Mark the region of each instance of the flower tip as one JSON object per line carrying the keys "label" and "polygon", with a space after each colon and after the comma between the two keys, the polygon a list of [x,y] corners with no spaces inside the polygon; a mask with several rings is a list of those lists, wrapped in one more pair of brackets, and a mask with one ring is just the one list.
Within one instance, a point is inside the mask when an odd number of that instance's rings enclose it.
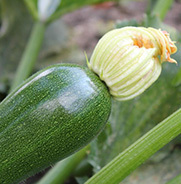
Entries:
{"label": "flower tip", "polygon": [[[177,48],[175,44],[176,42],[171,40],[170,37],[169,33],[165,31],[162,31],[162,32],[164,36],[165,43],[164,42],[163,49],[165,44],[166,50],[165,53],[166,57],[164,58],[163,56],[162,59],[162,61],[168,61],[168,62],[177,64],[177,61],[171,58],[170,56],[175,53],[177,52]],[[162,56],[164,55],[164,52],[163,54]]]}
{"label": "flower tip", "polygon": [[167,62],[178,64],[177,61],[171,58],[167,60],[169,61]]}

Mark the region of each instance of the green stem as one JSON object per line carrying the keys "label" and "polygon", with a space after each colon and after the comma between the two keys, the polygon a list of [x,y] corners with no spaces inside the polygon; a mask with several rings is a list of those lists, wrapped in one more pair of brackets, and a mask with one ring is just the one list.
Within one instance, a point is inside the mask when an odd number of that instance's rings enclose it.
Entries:
{"label": "green stem", "polygon": [[156,152],[164,146],[181,133],[181,108],[174,113],[166,119],[160,123],[152,129],[146,134],[120,154],[102,169],[87,181],[85,184],[107,184],[112,183],[116,184],[119,183],[127,176]]}
{"label": "green stem", "polygon": [[172,0],[158,0],[155,6],[154,5],[153,13],[159,16],[161,20],[164,20],[165,17],[170,8],[174,1]]}
{"label": "green stem", "polygon": [[92,172],[92,167],[90,163],[89,163],[87,159],[83,159],[80,163],[76,168],[73,173],[74,176],[79,177],[85,176]]}
{"label": "green stem", "polygon": [[152,0],[148,0],[147,3],[147,8],[145,13],[148,14],[150,14],[151,13],[153,8],[156,3],[156,2]]}
{"label": "green stem", "polygon": [[180,174],[174,178],[165,184],[177,184],[181,183],[181,174]]}
{"label": "green stem", "polygon": [[36,6],[36,3],[33,2],[35,1],[25,0],[24,1],[26,4],[34,19],[37,20],[38,20],[38,16],[39,18],[37,8]]}
{"label": "green stem", "polygon": [[12,86],[10,90],[11,91],[24,81],[31,73],[32,71],[32,69],[37,59],[43,41],[45,29],[45,24],[40,22],[36,22],[34,25],[32,32],[27,45],[24,52],[21,60],[16,73],[15,78],[12,84]]}
{"label": "green stem", "polygon": [[89,148],[89,146],[86,147],[75,154],[69,157],[58,163],[36,184],[63,184],[65,181],[71,174],[77,166],[82,160],[85,157],[86,153],[86,152]]}

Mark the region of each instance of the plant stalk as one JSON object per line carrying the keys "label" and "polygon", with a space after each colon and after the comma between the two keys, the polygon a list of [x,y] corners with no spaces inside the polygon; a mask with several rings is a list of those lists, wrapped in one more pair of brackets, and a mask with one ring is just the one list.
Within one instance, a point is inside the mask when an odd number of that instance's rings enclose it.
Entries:
{"label": "plant stalk", "polygon": [[181,133],[181,108],[174,113],[170,116],[164,120],[139,139],[133,144],[120,154],[108,164],[92,177],[84,184],[107,184],[111,183],[118,184],[133,171],[150,157],[160,149]]}
{"label": "plant stalk", "polygon": [[178,175],[174,178],[172,179],[168,182],[165,184],[177,184],[181,183],[181,174]]}
{"label": "plant stalk", "polygon": [[37,59],[39,52],[41,48],[44,36],[45,28],[46,27],[45,23],[40,22],[36,22],[34,25],[32,32],[27,45],[23,54],[22,58],[20,62],[16,73],[15,78],[13,82],[11,87],[10,92],[19,85],[27,78],[28,78],[32,71],[34,65]]}
{"label": "plant stalk", "polygon": [[36,184],[63,184],[65,181],[71,174],[86,155],[86,153],[89,148],[89,146],[87,146],[81,150],[73,155],[67,158],[62,161],[58,162],[45,176]]}
{"label": "plant stalk", "polygon": [[174,1],[172,0],[165,0],[167,1],[163,0],[158,0],[155,6],[154,5],[153,14],[154,14],[158,15],[161,20],[165,20],[164,19],[167,14],[167,13],[169,10]]}

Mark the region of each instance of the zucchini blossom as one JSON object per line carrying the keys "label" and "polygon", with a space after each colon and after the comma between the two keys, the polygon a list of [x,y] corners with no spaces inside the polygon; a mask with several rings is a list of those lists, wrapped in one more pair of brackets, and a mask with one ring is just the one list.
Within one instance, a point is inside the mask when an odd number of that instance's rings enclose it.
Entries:
{"label": "zucchini blossom", "polygon": [[169,56],[177,51],[177,48],[174,43],[170,38],[168,32],[152,28],[136,27],[125,27],[120,29],[116,29],[109,32],[102,37],[96,46],[94,51],[88,64],[89,68],[92,70],[105,82],[109,89],[112,96],[116,99],[120,101],[127,100],[131,99],[139,95],[145,91],[148,87],[156,81],[160,74],[162,68],[161,64],[166,61],[173,63],[178,63]]}

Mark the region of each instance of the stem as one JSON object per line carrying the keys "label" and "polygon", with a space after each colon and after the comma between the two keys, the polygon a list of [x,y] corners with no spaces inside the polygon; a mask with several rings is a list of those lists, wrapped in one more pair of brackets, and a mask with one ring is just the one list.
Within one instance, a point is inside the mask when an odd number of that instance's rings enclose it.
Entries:
{"label": "stem", "polygon": [[36,7],[36,3],[33,2],[35,1],[25,0],[24,1],[26,4],[34,19],[37,20],[38,20],[38,11]]}
{"label": "stem", "polygon": [[159,16],[161,20],[165,20],[164,19],[171,6],[173,2],[173,0],[158,0],[153,10],[153,13]]}
{"label": "stem", "polygon": [[63,184],[68,177],[70,176],[73,171],[82,160],[85,157],[86,153],[86,152],[89,148],[89,146],[86,147],[75,154],[69,157],[58,163],[36,184]]}
{"label": "stem", "polygon": [[177,184],[181,183],[181,174],[179,174],[179,175],[172,179],[168,182],[165,184]]}
{"label": "stem", "polygon": [[25,80],[31,73],[33,67],[37,59],[43,40],[45,29],[45,24],[41,22],[36,22],[34,25],[32,32],[27,45],[24,52],[21,60],[16,73],[15,78],[12,84],[12,86],[10,90],[10,92]]}
{"label": "stem", "polygon": [[152,0],[148,0],[147,3],[147,8],[145,13],[148,14],[150,14],[151,13],[153,8],[156,3],[156,2]]}
{"label": "stem", "polygon": [[92,167],[90,163],[89,163],[87,159],[83,159],[73,172],[73,175],[77,177],[80,177],[85,176],[92,172]]}
{"label": "stem", "polygon": [[115,184],[119,183],[127,176],[156,152],[164,146],[181,133],[181,108],[174,113],[166,119],[161,122],[133,144],[120,154],[102,169],[87,181],[85,184],[98,184],[96,183],[103,184],[113,183]]}

